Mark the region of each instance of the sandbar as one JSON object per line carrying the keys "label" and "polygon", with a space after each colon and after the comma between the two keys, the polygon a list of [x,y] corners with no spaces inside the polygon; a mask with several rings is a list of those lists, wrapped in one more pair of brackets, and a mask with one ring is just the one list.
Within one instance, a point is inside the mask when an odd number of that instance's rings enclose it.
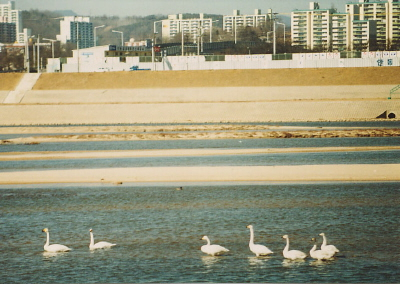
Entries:
{"label": "sandbar", "polygon": [[132,182],[176,182],[178,186],[181,182],[237,182],[254,181],[277,182],[328,182],[339,181],[344,182],[379,181],[400,181],[400,164],[337,164],[335,165],[258,166],[190,167],[141,167],[119,168],[79,169],[57,170],[42,170],[26,171],[4,172],[0,172],[0,184],[34,184],[63,183],[105,183],[120,184]]}
{"label": "sandbar", "polygon": [[46,160],[63,159],[83,159],[132,158],[155,157],[180,157],[184,156],[189,157],[208,156],[241,155],[271,154],[284,153],[301,153],[332,152],[344,152],[367,151],[395,151],[400,150],[400,146],[361,146],[359,147],[310,147],[288,148],[247,148],[225,149],[161,149],[139,150],[128,150],[74,151],[49,151],[27,152],[8,152],[0,153],[0,161]]}

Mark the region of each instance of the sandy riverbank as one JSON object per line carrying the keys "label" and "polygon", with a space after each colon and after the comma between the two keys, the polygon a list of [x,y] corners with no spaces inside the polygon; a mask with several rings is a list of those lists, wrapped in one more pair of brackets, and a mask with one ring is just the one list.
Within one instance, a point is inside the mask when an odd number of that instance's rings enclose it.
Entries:
{"label": "sandy riverbank", "polygon": [[23,93],[13,92],[7,93],[7,89],[14,90],[16,80],[8,76],[4,77],[0,73],[0,79],[3,84],[0,99],[7,102],[0,105],[0,125],[113,124],[145,123],[258,122],[281,121],[322,121],[367,120],[375,119],[388,111],[398,120],[400,109],[400,102],[396,94],[389,100],[389,91],[399,84],[398,67],[386,67],[384,68],[336,68],[302,69],[222,70],[154,72],[63,73],[57,74],[42,74],[32,89]]}
{"label": "sandy riverbank", "polygon": [[118,184],[130,182],[176,182],[178,187],[183,182],[236,182],[255,181],[278,182],[341,181],[399,181],[400,164],[356,165],[314,165],[292,166],[261,166],[239,167],[168,167],[124,168],[90,169],[66,170],[22,171],[12,172],[0,172],[0,184],[28,184],[51,183],[111,183]]}

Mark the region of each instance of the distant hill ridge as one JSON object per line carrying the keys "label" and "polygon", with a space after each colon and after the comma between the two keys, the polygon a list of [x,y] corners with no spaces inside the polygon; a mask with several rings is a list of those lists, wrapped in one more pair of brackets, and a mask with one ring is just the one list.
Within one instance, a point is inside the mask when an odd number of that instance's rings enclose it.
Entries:
{"label": "distant hill ridge", "polygon": [[61,16],[78,16],[78,14],[71,10],[56,10],[52,12],[59,14]]}

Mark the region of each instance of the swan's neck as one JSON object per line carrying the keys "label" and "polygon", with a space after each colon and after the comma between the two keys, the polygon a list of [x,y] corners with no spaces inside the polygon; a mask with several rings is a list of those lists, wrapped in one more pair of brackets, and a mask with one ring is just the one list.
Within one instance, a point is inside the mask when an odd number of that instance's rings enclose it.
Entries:
{"label": "swan's neck", "polygon": [[314,245],[310,251],[310,255],[315,252],[317,246],[315,243]]}
{"label": "swan's neck", "polygon": [[208,245],[212,244],[210,242],[210,240],[207,236],[206,241],[207,241],[207,245]]}
{"label": "swan's neck", "polygon": [[288,251],[289,249],[289,238],[286,238],[286,245],[284,249],[284,251]]}
{"label": "swan's neck", "polygon": [[327,240],[325,236],[326,235],[321,236],[323,237],[323,241],[321,246],[326,246],[327,244]]}
{"label": "swan's neck", "polygon": [[94,244],[94,237],[92,232],[90,232],[90,246],[93,246]]}
{"label": "swan's neck", "polygon": [[49,246],[49,233],[47,230],[46,235],[47,233],[47,238],[46,242],[44,246],[46,247]]}
{"label": "swan's neck", "polygon": [[250,228],[250,238],[249,245],[253,245],[254,243],[254,233],[253,228]]}

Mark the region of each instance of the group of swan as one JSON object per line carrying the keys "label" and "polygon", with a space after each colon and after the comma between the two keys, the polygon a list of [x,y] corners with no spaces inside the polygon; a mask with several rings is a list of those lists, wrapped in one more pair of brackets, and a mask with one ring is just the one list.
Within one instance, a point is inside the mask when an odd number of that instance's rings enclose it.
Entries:
{"label": "group of swan", "polygon": [[[48,228],[43,228],[45,229],[41,230],[47,234],[47,240],[44,246],[44,250],[47,252],[53,252],[51,253],[60,252],[66,252],[71,250],[72,249],[64,245],[58,244],[54,244],[50,245],[49,242],[49,232]],[[98,249],[109,248],[116,245],[116,244],[111,243],[103,241],[96,243],[94,243],[94,238],[92,229],[89,230],[90,236],[90,240],[89,249],[92,250]]]}
{"label": "group of swan", "polygon": [[[333,245],[327,245],[326,235],[323,232],[319,235],[323,237],[323,242],[320,250],[315,249],[317,248],[316,239],[312,237],[312,241],[314,241],[314,245],[310,251],[310,256],[315,259],[320,260],[326,260],[332,258],[339,250]],[[253,225],[248,225],[247,228],[250,229],[250,238],[249,245],[250,251],[254,253],[257,257],[260,256],[266,256],[273,253],[269,248],[263,245],[257,244],[254,243],[254,232]],[[207,236],[203,236],[202,240],[206,240],[208,244],[201,246],[201,251],[205,253],[213,256],[220,255],[224,253],[230,251],[223,246],[217,245],[211,245],[210,240]],[[286,259],[295,260],[301,260],[306,258],[307,254],[301,251],[297,250],[289,250],[289,239],[288,235],[285,235],[281,238],[286,239],[286,245],[283,251],[283,255]]]}
{"label": "group of swan", "polygon": [[[314,245],[310,251],[310,257],[320,260],[324,260],[332,258],[339,250],[333,245],[327,245],[326,235],[322,233],[319,235],[323,237],[323,242],[320,250],[317,250],[316,238],[312,238]],[[269,248],[263,245],[257,244],[254,243],[254,232],[253,225],[248,225],[247,228],[250,229],[250,238],[249,245],[250,251],[254,253],[257,256],[266,256],[273,253]],[[207,244],[201,247],[201,251],[209,255],[216,256],[229,251],[228,249],[222,246],[214,244],[211,244],[210,240],[207,236],[203,236],[201,239],[207,241]],[[303,259],[307,257],[307,254],[298,250],[289,250],[289,239],[288,235],[284,235],[282,238],[286,239],[286,245],[283,251],[283,256],[288,259],[293,260]],[[43,249],[47,252],[66,252],[72,249],[62,244],[49,244],[49,232],[48,228],[41,230],[47,234],[47,239]],[[117,245],[115,244],[103,241],[96,243],[94,241],[93,230],[89,229],[90,239],[89,250],[108,248]]]}

